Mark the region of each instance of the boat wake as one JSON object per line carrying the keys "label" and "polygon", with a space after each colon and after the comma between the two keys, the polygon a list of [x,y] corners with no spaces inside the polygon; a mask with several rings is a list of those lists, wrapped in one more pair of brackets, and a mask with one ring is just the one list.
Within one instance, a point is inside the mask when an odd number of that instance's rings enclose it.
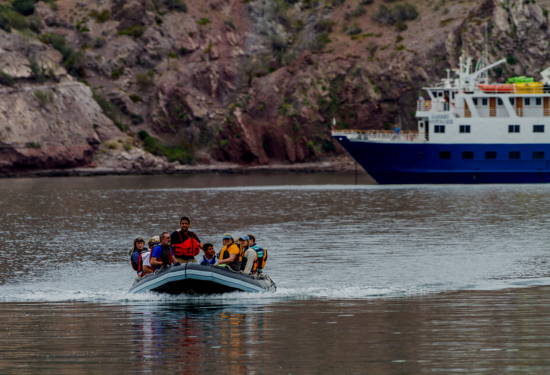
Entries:
{"label": "boat wake", "polygon": [[[255,304],[275,303],[280,301],[318,299],[339,300],[411,297],[445,292],[462,291],[500,290],[514,288],[523,288],[550,285],[550,277],[515,279],[490,279],[470,284],[425,284],[411,285],[405,288],[401,286],[375,286],[351,285],[335,287],[305,285],[301,286],[287,285],[281,281],[276,292],[254,293],[239,292],[220,295],[196,296],[181,295],[175,296],[152,293],[132,294],[128,292],[135,276],[126,264],[105,265],[106,264],[87,263],[71,265],[61,271],[51,270],[34,279],[17,280],[0,286],[0,302],[83,302],[117,304],[148,302],[212,302],[226,304],[240,303]],[[275,282],[280,281],[274,275]]]}

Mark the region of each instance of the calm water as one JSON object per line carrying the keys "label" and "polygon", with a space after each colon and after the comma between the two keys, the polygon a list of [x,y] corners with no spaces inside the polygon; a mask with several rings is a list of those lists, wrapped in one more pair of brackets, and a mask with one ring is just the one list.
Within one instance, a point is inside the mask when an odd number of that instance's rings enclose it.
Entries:
{"label": "calm water", "polygon": [[[152,176],[0,180],[0,374],[138,374],[142,373],[313,374],[521,374],[549,374],[550,365],[550,185],[420,186],[380,186],[367,184],[363,176],[355,186],[353,175],[289,175]],[[126,258],[134,236],[146,237],[177,228],[180,215],[192,217],[192,229],[219,249],[222,233],[255,233],[260,244],[271,250],[267,271],[278,284],[277,293],[239,294],[199,298],[126,294],[134,276]]]}

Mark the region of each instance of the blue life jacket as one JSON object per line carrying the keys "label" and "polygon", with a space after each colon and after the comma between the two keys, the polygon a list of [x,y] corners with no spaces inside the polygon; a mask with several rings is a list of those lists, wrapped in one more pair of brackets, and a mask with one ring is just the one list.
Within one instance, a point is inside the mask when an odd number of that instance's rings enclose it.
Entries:
{"label": "blue life jacket", "polygon": [[207,259],[203,254],[203,258],[201,262],[200,261],[200,265],[215,265],[216,263],[216,256],[212,257],[212,259]]}
{"label": "blue life jacket", "polygon": [[143,271],[142,256],[140,252],[138,250],[134,250],[131,254],[130,260],[133,268],[136,272],[140,273]]}

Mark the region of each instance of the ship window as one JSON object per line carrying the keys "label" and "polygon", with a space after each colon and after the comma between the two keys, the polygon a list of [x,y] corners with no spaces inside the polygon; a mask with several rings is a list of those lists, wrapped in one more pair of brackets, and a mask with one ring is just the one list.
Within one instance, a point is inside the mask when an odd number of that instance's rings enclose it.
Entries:
{"label": "ship window", "polygon": [[473,152],[471,151],[466,151],[462,152],[462,159],[473,159]]}
{"label": "ship window", "polygon": [[424,152],[418,152],[418,160],[424,160]]}
{"label": "ship window", "polygon": [[544,159],[544,152],[542,151],[534,151],[533,154],[533,159]]}
{"label": "ship window", "polygon": [[487,98],[482,98],[482,104],[483,106],[487,106],[487,102],[488,104]]}
{"label": "ship window", "polygon": [[445,133],[445,125],[434,125],[434,133]]}
{"label": "ship window", "polygon": [[497,153],[494,151],[486,151],[485,154],[485,159],[496,159]]}
{"label": "ship window", "polygon": [[469,125],[460,125],[459,128],[459,132],[462,133],[470,133],[471,131],[471,126]]}
{"label": "ship window", "polygon": [[509,154],[509,159],[514,160],[519,160],[520,158],[520,152],[518,151],[510,151]]}
{"label": "ship window", "polygon": [[450,151],[441,151],[439,154],[439,158],[442,159],[451,159],[451,155]]}
{"label": "ship window", "polygon": [[510,102],[513,106],[515,103],[515,98],[510,98]]}
{"label": "ship window", "polygon": [[473,102],[475,106],[476,105],[477,107],[478,102],[478,98],[473,98]]}
{"label": "ship window", "polygon": [[544,130],[544,125],[533,125],[533,132],[536,133],[544,133],[545,129]]}
{"label": "ship window", "polygon": [[497,98],[497,101],[498,105],[503,105],[503,102],[501,98]]}
{"label": "ship window", "polygon": [[508,132],[511,133],[519,133],[520,131],[520,125],[508,125]]}
{"label": "ship window", "polygon": [[529,106],[530,104],[530,98],[526,98],[524,99],[525,105],[525,106]]}
{"label": "ship window", "polygon": [[536,105],[539,106],[542,104],[542,98],[539,98],[539,97],[535,99],[536,101]]}

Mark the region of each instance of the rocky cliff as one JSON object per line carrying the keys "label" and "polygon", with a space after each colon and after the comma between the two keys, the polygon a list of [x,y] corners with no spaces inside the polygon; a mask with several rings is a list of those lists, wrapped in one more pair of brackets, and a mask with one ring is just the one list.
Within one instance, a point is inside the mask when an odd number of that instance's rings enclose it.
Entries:
{"label": "rocky cliff", "polygon": [[333,117],[340,127],[359,128],[414,128],[415,101],[421,86],[439,78],[447,67],[454,66],[462,51],[476,58],[485,50],[490,61],[506,57],[509,64],[493,72],[495,80],[511,74],[535,75],[549,64],[548,0],[526,1],[498,0],[437,0],[108,0],[88,1],[79,0],[0,0],[0,171],[91,166],[131,169],[168,169],[180,164],[230,162],[253,165],[312,161],[341,152],[329,137]]}

